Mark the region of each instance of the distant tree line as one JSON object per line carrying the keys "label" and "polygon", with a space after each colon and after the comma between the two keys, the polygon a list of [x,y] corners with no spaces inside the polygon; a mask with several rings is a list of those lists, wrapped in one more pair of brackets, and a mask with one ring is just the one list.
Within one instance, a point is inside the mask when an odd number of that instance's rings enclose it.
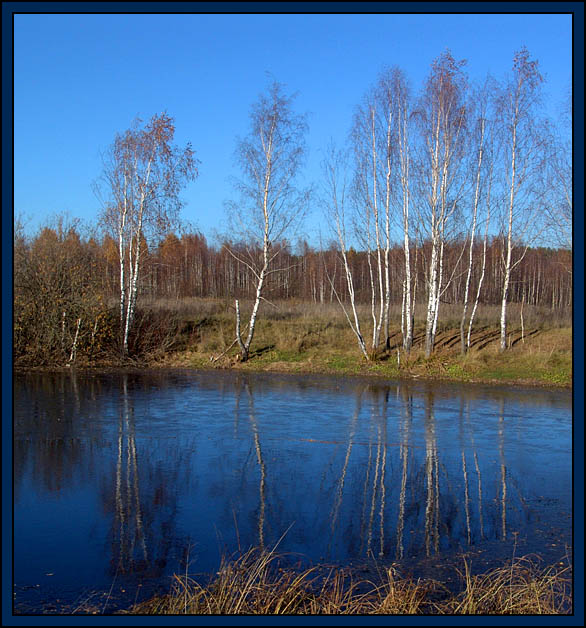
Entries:
{"label": "distant tree line", "polygon": [[[233,258],[223,246],[210,246],[202,234],[169,235],[149,255],[142,287],[143,294],[155,298],[180,299],[193,296],[198,297],[254,299],[256,289],[253,272],[244,264]],[[321,303],[336,302],[336,292],[344,301],[348,301],[348,292],[344,274],[337,250],[333,244],[323,249],[311,247],[307,242],[301,241],[292,246],[286,243],[277,244],[282,266],[267,283],[266,296],[268,300],[294,299]],[[563,310],[572,304],[572,278],[568,270],[571,266],[571,256],[567,249],[537,247],[528,249],[522,262],[515,269],[512,280],[511,301]],[[499,289],[502,282],[501,257],[506,243],[494,236],[487,246],[487,270],[481,293],[482,304],[499,304],[501,295]],[[459,304],[463,302],[466,277],[466,262],[460,254],[465,242],[449,242],[444,253],[447,263],[455,269],[455,276],[442,299],[445,303]],[[367,251],[348,250],[349,265],[355,282],[357,302],[368,303],[370,299],[370,283]],[[403,295],[400,273],[403,251],[399,244],[390,248],[391,302],[399,304]],[[410,251],[415,264],[413,271],[420,289],[419,302],[424,300],[429,241]],[[110,265],[108,294],[115,294],[117,283],[114,266]],[[474,267],[471,279],[471,288],[476,289],[481,268]],[[476,254],[480,253],[483,243],[476,243]]]}

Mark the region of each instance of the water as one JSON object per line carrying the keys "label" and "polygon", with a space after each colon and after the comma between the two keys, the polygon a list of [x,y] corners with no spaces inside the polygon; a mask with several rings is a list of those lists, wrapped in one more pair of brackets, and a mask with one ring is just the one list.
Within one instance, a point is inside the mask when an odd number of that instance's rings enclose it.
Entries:
{"label": "water", "polygon": [[14,388],[14,558],[15,609],[24,612],[71,611],[87,599],[106,612],[150,595],[156,589],[168,590],[173,573],[212,574],[223,556],[255,545],[290,553],[293,562],[364,566],[395,564],[401,571],[432,576],[466,552],[476,569],[532,551],[548,562],[562,559],[571,545],[571,396],[568,392],[423,383],[380,382],[315,376],[251,375],[224,372],[146,371],[137,373],[15,375]]}

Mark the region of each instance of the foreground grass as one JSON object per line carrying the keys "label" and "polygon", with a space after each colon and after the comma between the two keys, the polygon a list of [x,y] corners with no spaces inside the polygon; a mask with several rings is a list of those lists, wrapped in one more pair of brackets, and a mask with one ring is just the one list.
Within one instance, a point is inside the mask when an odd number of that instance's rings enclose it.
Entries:
{"label": "foreground grass", "polygon": [[250,360],[243,364],[238,361],[237,348],[232,345],[234,338],[234,323],[230,305],[225,303],[202,302],[182,305],[180,314],[183,322],[172,349],[154,356],[150,364],[199,368],[231,368],[254,371],[274,371],[300,373],[322,373],[342,375],[372,375],[390,378],[428,378],[467,382],[499,383],[570,387],[572,382],[572,332],[570,327],[556,327],[552,321],[542,319],[538,312],[526,314],[525,327],[510,325],[509,348],[504,352],[499,351],[499,331],[496,310],[486,308],[472,337],[472,347],[466,355],[461,354],[457,319],[448,317],[437,336],[436,348],[431,358],[425,358],[423,350],[423,323],[416,324],[414,348],[408,356],[402,351],[400,329],[392,328],[390,347],[367,361],[361,356],[354,336],[338,307],[287,303],[264,311],[258,321]]}
{"label": "foreground grass", "polygon": [[279,557],[273,552],[251,550],[233,561],[224,561],[211,583],[203,586],[187,575],[175,576],[172,590],[168,595],[160,596],[134,606],[126,612],[133,614],[214,615],[258,614],[267,615],[368,614],[435,615],[484,614],[507,615],[530,614],[571,614],[571,575],[569,566],[543,568],[527,557],[512,560],[510,564],[481,575],[472,575],[467,563],[458,571],[460,587],[457,592],[450,591],[440,582],[400,577],[392,568],[379,572],[377,582],[358,578],[351,570],[310,568],[300,572],[281,567]]}

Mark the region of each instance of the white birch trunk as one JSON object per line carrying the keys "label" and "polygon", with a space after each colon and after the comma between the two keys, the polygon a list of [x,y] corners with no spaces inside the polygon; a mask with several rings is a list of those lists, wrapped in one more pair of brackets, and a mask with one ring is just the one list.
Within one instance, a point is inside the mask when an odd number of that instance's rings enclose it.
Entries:
{"label": "white birch trunk", "polygon": [[349,325],[357,339],[360,350],[364,357],[369,361],[369,357],[365,341],[361,331],[360,321],[356,307],[353,278],[347,255],[346,244],[344,220],[344,192],[342,189],[342,196],[339,200],[338,195],[336,177],[336,168],[333,160],[326,170],[328,178],[330,182],[333,208],[333,216],[335,223],[337,236],[341,252],[350,304],[352,311],[353,319],[352,321],[335,288],[333,281],[325,267],[327,277],[331,286],[332,294],[335,294],[337,300],[345,315]]}
{"label": "white birch trunk", "polygon": [[506,350],[506,337],[507,331],[506,316],[512,261],[513,231],[513,217],[515,196],[516,176],[516,125],[517,110],[515,110],[515,115],[513,123],[512,147],[511,160],[511,179],[509,195],[508,222],[508,227],[506,245],[506,254],[501,309],[500,326],[501,330],[500,337],[500,351]]}
{"label": "white birch trunk", "polygon": [[241,350],[241,354],[244,355],[246,352],[246,348],[242,340],[241,329],[241,318],[240,311],[239,302],[236,298],[235,302],[236,322],[236,339],[238,343]]}
{"label": "white birch trunk", "polygon": [[141,194],[139,202],[138,220],[135,234],[134,235],[135,243],[133,244],[132,232],[129,244],[129,286],[123,344],[124,355],[128,355],[128,341],[130,328],[134,320],[137,295],[141,252],[141,240],[143,233],[143,220],[145,208],[146,195],[149,184],[152,160],[152,157],[148,163],[144,182],[137,181],[137,185],[141,188]]}
{"label": "white birch trunk", "polygon": [[438,274],[440,231],[439,225],[441,218],[438,214],[438,194],[440,193],[439,170],[440,132],[440,116],[438,115],[435,127],[433,141],[433,148],[430,147],[431,155],[431,174],[432,178],[431,201],[431,225],[432,247],[428,281],[428,302],[426,324],[425,357],[430,357],[434,347],[434,338],[433,329],[435,317],[435,309],[437,304],[438,294],[437,278]]}
{"label": "white birch trunk", "polygon": [[503,351],[506,349],[506,338],[507,332],[506,319],[506,315],[508,300],[507,296],[510,280],[510,273],[508,267],[505,270],[505,276],[503,286],[503,294],[501,304],[500,331],[500,350]]}
{"label": "white birch trunk", "polygon": [[133,287],[135,284],[135,273],[136,267],[133,263],[133,257],[136,258],[133,254],[133,245],[131,241],[129,245],[129,282],[127,299],[126,304],[126,310],[123,343],[123,353],[126,357],[128,353],[128,342],[131,320],[134,314],[133,299]]}
{"label": "white birch trunk", "polygon": [[76,330],[69,359],[69,365],[73,362],[75,358],[77,345],[81,323],[82,318],[78,318]]}
{"label": "white birch trunk", "polygon": [[408,208],[405,214],[404,227],[404,241],[405,279],[403,284],[404,300],[404,314],[405,322],[403,336],[403,347],[405,352],[409,354],[412,348],[413,336],[413,319],[411,297],[411,278],[410,255],[409,245],[408,222]]}
{"label": "white birch trunk", "polygon": [[125,354],[125,317],[126,295],[125,259],[124,246],[124,234],[126,226],[126,220],[128,208],[127,191],[127,178],[125,174],[124,179],[124,188],[123,192],[124,196],[123,206],[118,223],[118,249],[120,268],[120,338],[123,354]]}
{"label": "white birch trunk", "polygon": [[406,308],[407,310],[406,303],[406,282],[407,281],[403,280],[402,287],[402,291],[401,314],[401,333],[404,341],[406,334]]}
{"label": "white birch trunk", "polygon": [[444,137],[444,146],[442,164],[442,170],[440,188],[440,211],[438,236],[439,248],[437,280],[437,285],[435,289],[435,301],[433,315],[433,319],[430,343],[430,355],[433,350],[435,343],[439,313],[440,300],[442,295],[444,251],[445,235],[445,229],[448,216],[447,198],[448,188],[448,172],[451,156],[448,142]]}
{"label": "white birch trunk", "polygon": [[383,275],[381,253],[381,243],[378,202],[377,187],[377,161],[376,140],[374,114],[374,109],[371,110],[372,130],[372,166],[373,170],[372,174],[373,184],[373,206],[374,216],[375,238],[377,261],[377,271],[379,308],[378,317],[375,313],[376,305],[376,297],[373,286],[372,304],[373,308],[373,332],[372,349],[373,353],[377,350],[380,343],[380,335],[383,321],[384,307],[384,298]]}
{"label": "white birch trunk", "polygon": [[264,175],[264,182],[262,208],[264,221],[263,242],[263,266],[260,273],[257,277],[257,284],[254,304],[249,323],[248,335],[246,340],[242,349],[242,361],[246,361],[250,353],[250,348],[254,335],[255,326],[262,296],[262,292],[266,276],[269,269],[269,258],[270,242],[269,238],[270,228],[269,203],[269,190],[271,182],[272,166],[273,135],[275,128],[275,122],[273,122],[270,131],[267,144],[263,143],[266,161],[266,169]]}
{"label": "white birch trunk", "polygon": [[437,287],[438,259],[437,242],[434,237],[432,244],[431,258],[428,282],[428,301],[426,321],[426,333],[425,356],[429,358],[434,348],[433,323],[435,319],[435,310],[437,299]]}
{"label": "white birch trunk", "polygon": [[371,297],[371,315],[373,327],[373,330],[371,342],[371,353],[374,353],[376,345],[377,320],[376,315],[376,295],[375,282],[372,265],[370,244],[367,251],[367,261],[369,269],[369,274]]}
{"label": "white birch trunk", "polygon": [[481,129],[480,144],[478,158],[474,199],[472,224],[471,228],[467,276],[465,286],[465,291],[462,316],[460,325],[461,347],[461,351],[464,355],[470,346],[466,341],[464,332],[468,306],[469,293],[471,280],[473,261],[473,251],[476,229],[480,189],[480,179],[483,154],[484,126],[484,120],[481,121]]}
{"label": "white birch trunk", "polygon": [[66,314],[65,309],[62,313],[61,337],[61,347],[62,353],[65,353],[65,324]]}
{"label": "white birch trunk", "polygon": [[[361,331],[360,324],[355,302],[355,294],[352,274],[347,259],[345,247],[341,239],[342,252],[347,284],[353,316],[354,324],[353,324],[339,298],[337,299],[342,307],[351,328],[357,339],[359,347],[364,357],[369,361],[369,357],[365,342]],[[338,297],[337,292],[335,297]]]}
{"label": "white birch trunk", "polygon": [[440,246],[439,261],[438,277],[436,293],[436,297],[434,311],[434,315],[432,331],[432,350],[435,343],[435,339],[437,330],[437,326],[439,314],[440,300],[442,294],[443,272],[444,250],[444,241],[442,236],[442,238]]}
{"label": "white birch trunk", "polygon": [[266,274],[266,267],[263,267],[257,285],[255,301],[250,319],[248,336],[244,344],[244,351],[242,357],[243,361],[247,360],[250,352],[250,347],[253,339],[255,326],[262,295],[262,291]]}
{"label": "white birch trunk", "polygon": [[390,182],[391,178],[391,141],[392,119],[392,113],[389,112],[387,123],[386,150],[387,152],[386,175],[385,216],[385,242],[384,265],[385,288],[384,309],[383,317],[384,323],[385,345],[388,350],[390,347],[389,343],[390,335],[390,303],[391,299],[390,280],[390,259],[389,261],[391,236],[390,231],[390,216],[391,186]]}
{"label": "white birch trunk", "polygon": [[521,339],[523,344],[525,344],[524,335],[525,337],[524,330],[524,323],[523,310],[525,301],[525,297],[524,296],[521,305],[520,315],[521,331]]}
{"label": "white birch trunk", "polygon": [[485,231],[484,237],[481,273],[472,310],[469,321],[466,343],[467,350],[469,349],[471,344],[471,335],[474,321],[480,298],[481,291],[485,275],[486,267],[486,259],[488,235],[488,231],[490,219],[490,209],[488,206],[487,213]]}
{"label": "white birch trunk", "polygon": [[403,334],[403,347],[405,352],[409,354],[412,346],[413,336],[412,319],[413,321],[411,302],[411,277],[410,254],[409,229],[409,203],[410,199],[409,180],[409,162],[408,147],[407,124],[407,115],[402,104],[399,109],[399,111],[403,118],[399,120],[399,128],[400,136],[399,143],[401,170],[401,182],[403,193],[403,242],[405,266],[405,280],[403,285],[404,299],[404,316],[405,322]]}

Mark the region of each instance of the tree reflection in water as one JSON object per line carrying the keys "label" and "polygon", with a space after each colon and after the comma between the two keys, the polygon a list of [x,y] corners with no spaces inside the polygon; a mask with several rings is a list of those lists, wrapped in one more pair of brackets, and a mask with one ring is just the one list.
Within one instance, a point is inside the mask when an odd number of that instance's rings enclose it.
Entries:
{"label": "tree reflection in water", "polygon": [[501,491],[501,496],[500,500],[501,506],[501,532],[503,540],[507,538],[507,520],[506,516],[507,510],[507,478],[504,441],[505,437],[504,422],[504,400],[501,399],[499,405],[498,432],[498,441],[500,465]]}
{"label": "tree reflection in water", "polygon": [[439,549],[439,535],[440,516],[439,507],[440,499],[438,462],[437,443],[435,431],[435,418],[433,410],[433,393],[428,392],[425,401],[425,473],[427,490],[426,495],[425,522],[425,547],[426,555],[430,556],[433,550],[436,554]]}
{"label": "tree reflection in water", "polygon": [[258,527],[258,545],[261,549],[265,549],[265,537],[264,533],[265,521],[266,495],[266,466],[263,457],[260,442],[259,431],[254,410],[254,401],[252,392],[249,383],[245,382],[245,387],[248,399],[249,407],[249,418],[253,435],[255,452],[260,471],[259,492]]}
{"label": "tree reflection in water", "polygon": [[121,573],[132,572],[136,569],[138,561],[142,561],[143,565],[148,564],[148,555],[143,524],[139,485],[140,479],[138,468],[135,427],[134,408],[129,399],[128,390],[128,378],[124,374],[122,384],[122,401],[119,414],[116,471],[115,478],[115,515],[113,523],[112,556],[112,563],[116,565],[116,570]]}
{"label": "tree reflection in water", "polygon": [[338,478],[333,505],[330,514],[330,535],[328,545],[327,554],[329,555],[332,549],[332,544],[336,530],[337,525],[344,492],[344,486],[352,449],[354,442],[359,414],[361,410],[363,391],[359,391],[356,397],[355,409],[351,419],[348,434],[348,443],[340,477]]}
{"label": "tree reflection in water", "polygon": [[[483,493],[481,462],[475,441],[470,399],[461,398],[451,429],[458,431],[442,454],[438,442],[435,392],[430,387],[419,397],[406,385],[395,385],[396,398],[391,397],[392,387],[366,383],[355,386],[354,407],[345,426],[345,441],[322,441],[311,446],[320,450],[313,462],[317,466],[314,475],[322,475],[322,486],[331,479],[332,489],[324,497],[315,497],[316,521],[322,517],[327,503],[327,542],[320,555],[333,558],[336,554],[353,555],[352,546],[358,541],[358,556],[402,560],[408,556],[422,555],[430,557],[450,548],[471,546],[486,539],[484,512],[498,502],[500,525],[492,539],[506,539],[507,492],[503,420],[504,400],[500,405],[496,449],[501,457],[498,468],[499,486],[498,495],[486,502]],[[236,415],[240,404],[241,391],[247,393],[250,433],[258,467],[258,505],[255,516],[256,544],[265,548],[269,542],[266,535],[266,515],[268,508],[274,514],[271,529],[284,530],[294,523],[307,542],[326,531],[320,523],[314,527],[294,509],[296,505],[277,489],[286,489],[287,459],[272,459],[270,472],[275,481],[275,490],[270,499],[267,492],[268,469],[261,444],[266,426],[258,421],[255,410],[255,392],[250,382],[245,381],[238,386],[236,394]],[[307,486],[309,496],[317,487]],[[490,463],[485,463],[485,471],[490,470]],[[470,474],[476,474],[474,485]]]}
{"label": "tree reflection in water", "polygon": [[400,484],[398,516],[396,536],[396,548],[395,552],[397,560],[402,560],[404,555],[404,537],[403,539],[405,524],[405,508],[408,473],[408,464],[410,448],[410,430],[413,417],[413,398],[404,387],[402,394],[403,401],[399,421],[399,430],[400,446],[399,453],[401,473],[401,480]]}
{"label": "tree reflection in water", "polygon": [[[191,438],[185,441],[180,448],[163,441],[159,446],[156,454],[151,448],[142,426],[142,436],[138,436],[136,411],[137,395],[134,379],[124,372],[119,379],[119,395],[116,402],[117,410],[116,454],[113,469],[104,475],[102,497],[104,510],[111,513],[110,540],[110,574],[114,577],[125,574],[138,574],[150,578],[160,577],[164,572],[172,554],[180,554],[191,544],[188,536],[181,537],[177,530],[177,504],[179,497],[177,487],[182,486],[185,491],[191,482],[189,471],[190,461],[196,448]],[[179,542],[183,544],[183,548],[176,546]]]}

